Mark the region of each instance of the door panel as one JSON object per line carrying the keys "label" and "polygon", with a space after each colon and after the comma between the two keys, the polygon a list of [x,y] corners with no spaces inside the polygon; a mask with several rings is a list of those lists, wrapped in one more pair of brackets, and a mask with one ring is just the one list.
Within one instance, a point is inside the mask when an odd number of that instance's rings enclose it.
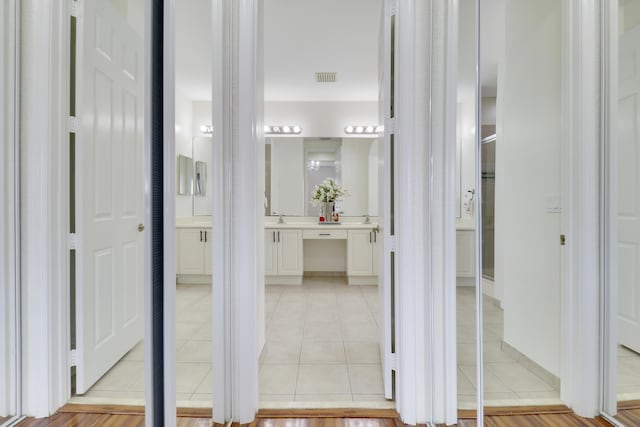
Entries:
{"label": "door panel", "polygon": [[83,2],[84,10],[80,24],[79,94],[81,98],[78,118],[80,122],[77,138],[76,174],[78,233],[77,299],[76,303],[77,353],[76,389],[79,394],[84,393],[125,354],[143,338],[143,238],[137,227],[142,221],[142,164],[143,86],[138,74],[142,67],[141,60],[142,44],[140,38],[112,8],[109,2],[89,0]]}
{"label": "door panel", "polygon": [[301,230],[277,230],[278,250],[278,274],[283,275],[302,275],[303,270],[302,259],[302,234]]}
{"label": "door panel", "polygon": [[619,50],[620,59],[619,78],[618,124],[618,237],[619,298],[618,303],[619,334],[620,344],[640,352],[640,270],[640,205],[638,201],[640,197],[640,110],[639,106],[640,96],[640,26],[621,36]]}

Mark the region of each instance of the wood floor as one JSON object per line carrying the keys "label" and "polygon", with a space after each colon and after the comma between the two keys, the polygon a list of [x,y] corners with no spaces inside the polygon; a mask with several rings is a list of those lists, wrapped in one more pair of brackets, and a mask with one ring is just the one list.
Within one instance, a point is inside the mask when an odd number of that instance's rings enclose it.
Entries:
{"label": "wood floor", "polygon": [[[395,412],[391,410],[333,410],[262,410],[257,416],[256,420],[246,427],[404,427]],[[97,407],[89,405],[68,405],[51,417],[43,419],[28,419],[17,425],[21,427],[90,427],[94,426],[117,427],[144,427],[143,407]],[[610,425],[601,419],[586,419],[578,417],[565,407],[501,408],[489,408],[484,424],[488,427],[587,427],[591,426],[598,427]],[[178,427],[208,427],[212,425],[209,415],[210,410],[179,410],[177,421]],[[620,421],[628,422],[628,426],[640,426],[640,408],[621,411]],[[461,411],[458,427],[475,427],[477,424],[471,411]]]}
{"label": "wood floor", "polygon": [[623,423],[628,426],[640,426],[640,399],[635,401],[621,402],[618,405],[618,413],[615,418]]}

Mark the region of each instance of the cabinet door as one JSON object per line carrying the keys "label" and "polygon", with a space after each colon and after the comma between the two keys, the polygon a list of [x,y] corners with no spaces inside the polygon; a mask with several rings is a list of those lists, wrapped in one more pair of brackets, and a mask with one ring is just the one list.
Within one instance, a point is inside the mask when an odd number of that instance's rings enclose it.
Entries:
{"label": "cabinet door", "polygon": [[278,268],[278,257],[277,250],[278,246],[277,244],[276,237],[277,231],[273,230],[265,230],[264,246],[265,262],[264,267],[265,271],[265,275],[273,275],[277,274]]}
{"label": "cabinet door", "polygon": [[474,231],[468,230],[458,230],[456,233],[456,275],[459,277],[474,277],[475,270],[474,245]]}
{"label": "cabinet door", "polygon": [[303,274],[303,263],[302,230],[276,230],[277,235],[276,237],[278,248],[278,263],[277,261],[278,270],[277,274],[282,275],[286,275],[299,276]]}
{"label": "cabinet door", "polygon": [[209,229],[204,229],[204,274],[211,275],[212,273],[212,267],[213,263],[212,254],[212,243],[211,241],[212,235],[210,227]]}
{"label": "cabinet door", "polygon": [[372,269],[373,255],[373,235],[371,230],[349,230],[348,235],[348,251],[347,268],[349,276],[369,276],[373,275]]}
{"label": "cabinet door", "polygon": [[[178,257],[177,274],[204,274],[205,257],[203,247],[204,235],[204,231],[199,229],[184,228],[177,230],[177,247]],[[201,241],[202,234],[202,243]]]}

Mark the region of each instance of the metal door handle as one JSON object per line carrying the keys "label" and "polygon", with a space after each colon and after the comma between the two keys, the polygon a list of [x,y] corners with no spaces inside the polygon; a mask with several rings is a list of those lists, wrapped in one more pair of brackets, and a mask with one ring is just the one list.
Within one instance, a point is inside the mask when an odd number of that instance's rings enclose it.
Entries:
{"label": "metal door handle", "polygon": [[278,238],[278,244],[280,241],[280,232],[279,231],[277,232]]}
{"label": "metal door handle", "polygon": [[207,232],[205,229],[204,234],[204,241],[207,242]]}
{"label": "metal door handle", "polygon": [[204,241],[203,240],[203,233],[201,229],[200,231],[200,242]]}
{"label": "metal door handle", "polygon": [[371,244],[373,239],[372,238],[372,232],[370,232],[370,244]]}
{"label": "metal door handle", "polygon": [[140,223],[137,228],[139,232],[142,232],[144,229],[144,224]]}

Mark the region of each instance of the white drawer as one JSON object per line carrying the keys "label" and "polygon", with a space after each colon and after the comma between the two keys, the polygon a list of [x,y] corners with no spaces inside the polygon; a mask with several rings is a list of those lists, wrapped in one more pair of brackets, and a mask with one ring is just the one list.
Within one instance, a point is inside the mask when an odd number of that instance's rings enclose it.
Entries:
{"label": "white drawer", "polygon": [[336,229],[319,230],[313,229],[315,230],[303,230],[303,239],[347,239],[347,230],[334,230]]}

